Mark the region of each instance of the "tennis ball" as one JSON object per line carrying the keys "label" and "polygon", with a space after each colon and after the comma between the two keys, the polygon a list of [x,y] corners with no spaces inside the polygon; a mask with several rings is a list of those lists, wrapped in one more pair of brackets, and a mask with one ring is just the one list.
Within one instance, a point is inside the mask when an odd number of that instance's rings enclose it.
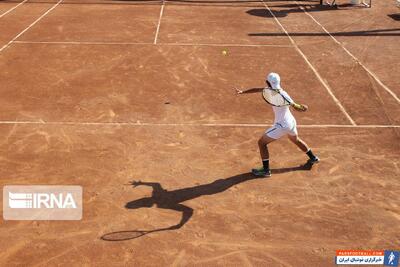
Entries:
{"label": "tennis ball", "polygon": [[225,55],[223,56],[227,55],[227,51],[225,50],[224,50],[222,51],[222,55]]}

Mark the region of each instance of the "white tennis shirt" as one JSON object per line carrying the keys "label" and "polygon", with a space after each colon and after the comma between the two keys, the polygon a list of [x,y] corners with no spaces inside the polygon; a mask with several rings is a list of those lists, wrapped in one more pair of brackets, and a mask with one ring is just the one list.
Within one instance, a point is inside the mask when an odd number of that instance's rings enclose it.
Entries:
{"label": "white tennis shirt", "polygon": [[[288,126],[293,124],[294,122],[295,124],[295,119],[290,110],[290,106],[284,106],[280,107],[272,106],[273,110],[275,115],[274,124],[278,123],[280,124],[284,124],[281,126],[285,127],[284,125]],[[280,93],[291,103],[293,103],[293,101],[291,97],[282,89],[281,89]]]}

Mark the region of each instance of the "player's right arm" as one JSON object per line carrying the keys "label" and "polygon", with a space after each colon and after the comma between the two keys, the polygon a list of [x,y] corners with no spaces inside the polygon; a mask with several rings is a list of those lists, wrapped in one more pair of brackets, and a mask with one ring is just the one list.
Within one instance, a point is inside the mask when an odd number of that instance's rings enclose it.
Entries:
{"label": "player's right arm", "polygon": [[280,93],[284,99],[288,102],[290,106],[294,108],[295,110],[300,112],[304,112],[308,110],[308,106],[304,104],[300,104],[295,102],[285,91],[281,91]]}
{"label": "player's right arm", "polygon": [[304,104],[300,104],[293,102],[292,101],[291,106],[297,111],[304,112],[308,110],[308,106]]}

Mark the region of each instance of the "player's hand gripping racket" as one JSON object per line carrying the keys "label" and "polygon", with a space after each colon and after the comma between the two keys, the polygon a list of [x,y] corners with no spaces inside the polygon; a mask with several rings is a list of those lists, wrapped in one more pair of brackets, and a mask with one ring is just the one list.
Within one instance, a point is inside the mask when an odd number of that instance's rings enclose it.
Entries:
{"label": "player's hand gripping racket", "polygon": [[262,94],[264,100],[271,105],[279,107],[291,105],[291,102],[284,96],[280,93],[280,90],[274,89],[267,87],[263,89]]}

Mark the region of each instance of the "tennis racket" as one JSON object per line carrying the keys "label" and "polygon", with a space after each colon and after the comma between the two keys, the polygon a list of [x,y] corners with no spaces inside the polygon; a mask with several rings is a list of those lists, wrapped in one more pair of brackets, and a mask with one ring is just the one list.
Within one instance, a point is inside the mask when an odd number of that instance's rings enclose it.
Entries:
{"label": "tennis racket", "polygon": [[267,87],[263,89],[262,94],[264,100],[271,105],[279,107],[291,105],[291,103],[284,95],[280,93],[280,90],[273,89],[271,88]]}

